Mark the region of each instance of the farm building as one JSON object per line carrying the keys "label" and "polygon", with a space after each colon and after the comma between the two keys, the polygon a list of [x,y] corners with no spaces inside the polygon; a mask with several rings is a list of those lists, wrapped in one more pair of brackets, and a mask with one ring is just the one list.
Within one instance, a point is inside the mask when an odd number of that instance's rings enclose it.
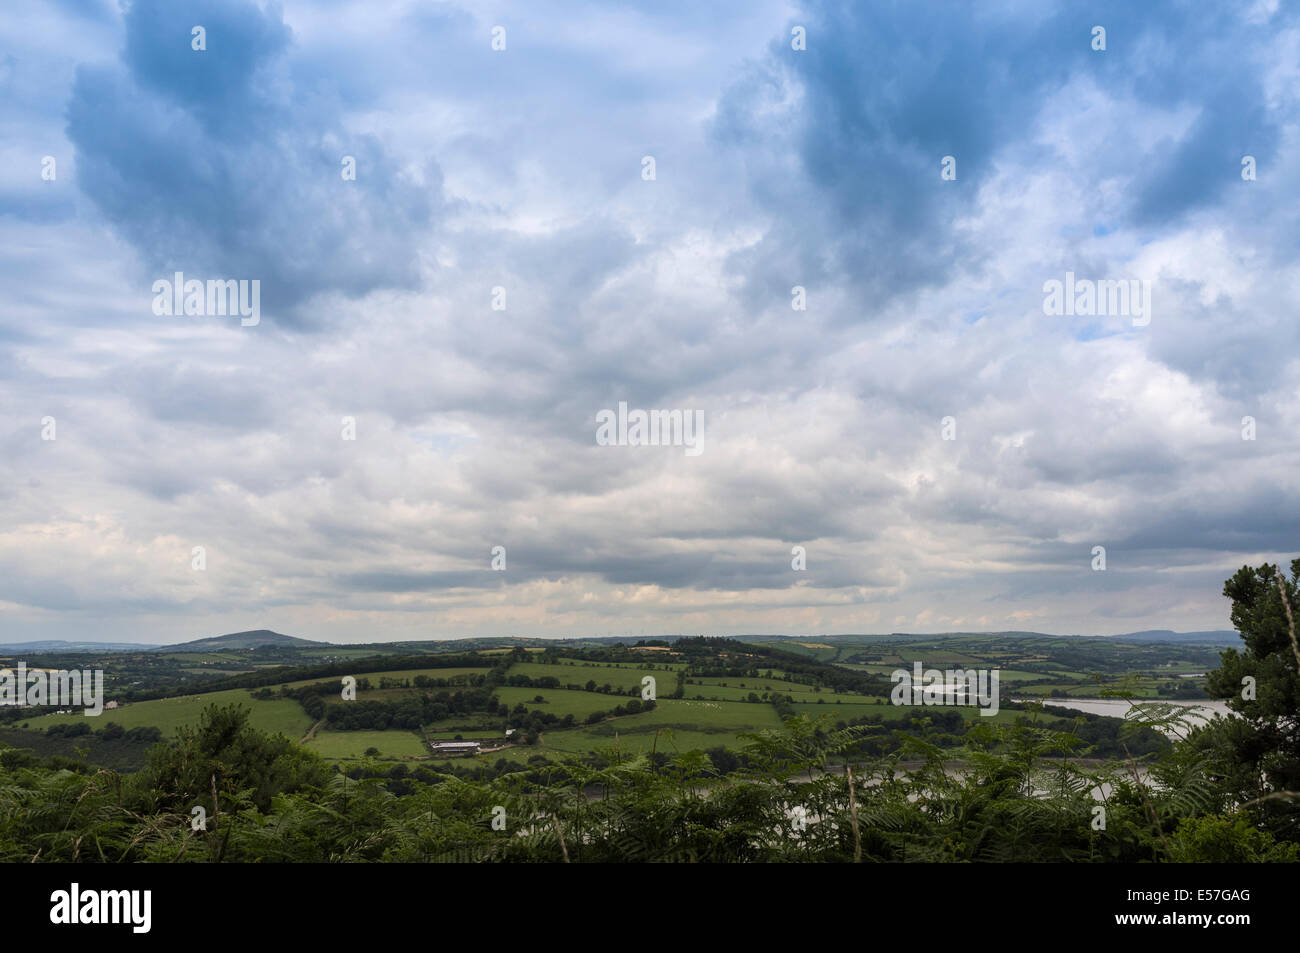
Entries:
{"label": "farm building", "polygon": [[431,742],[431,749],[434,754],[477,754],[482,743],[475,741],[446,741],[444,742]]}

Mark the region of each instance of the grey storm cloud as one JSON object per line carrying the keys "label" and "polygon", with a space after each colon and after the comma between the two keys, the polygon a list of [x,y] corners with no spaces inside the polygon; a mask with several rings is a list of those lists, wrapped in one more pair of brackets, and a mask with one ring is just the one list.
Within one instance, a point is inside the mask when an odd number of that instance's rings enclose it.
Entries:
{"label": "grey storm cloud", "polygon": [[[1141,227],[1159,226],[1218,199],[1232,184],[1244,153],[1269,161],[1277,149],[1283,119],[1269,110],[1264,75],[1271,63],[1258,57],[1258,42],[1277,26],[1244,22],[1235,8],[1206,8],[1180,0],[1134,5],[1121,0],[1086,5],[1022,3],[967,5],[931,0],[864,5],[838,0],[814,0],[792,21],[805,27],[811,52],[793,51],[788,30],[720,99],[713,135],[747,171],[754,200],[775,219],[760,245],[737,254],[734,266],[760,296],[786,295],[794,273],[807,285],[847,278],[871,304],[980,269],[987,252],[978,238],[954,227],[976,204],[980,189],[1004,162],[1053,162],[1032,139],[1043,105],[1072,78],[1088,77],[1110,92],[1161,108],[1194,110],[1189,130],[1152,151],[1101,126],[1089,134],[1108,140],[1133,181],[1122,210],[1126,221]],[[1107,51],[1092,51],[1089,40],[1095,24],[1107,29]],[[940,180],[940,162],[946,155],[956,159],[956,180]],[[1073,184],[1081,191],[1098,188],[1096,171]]]}
{"label": "grey storm cloud", "polygon": [[[420,275],[414,237],[425,232],[442,209],[441,172],[432,160],[421,170],[422,182],[397,165],[374,135],[350,135],[339,121],[337,95],[324,86],[300,87],[287,57],[293,39],[277,7],[261,8],[247,0],[177,4],[161,0],[133,0],[124,13],[125,47],[117,66],[80,67],[67,108],[67,135],[76,148],[79,186],[143,256],[158,278],[181,270],[190,277],[260,279],[263,308],[274,321],[311,326],[318,318],[295,308],[325,291],[357,297],[380,287],[415,288]],[[206,50],[191,49],[191,25],[206,29]],[[356,181],[342,178],[344,155],[356,159]]]}

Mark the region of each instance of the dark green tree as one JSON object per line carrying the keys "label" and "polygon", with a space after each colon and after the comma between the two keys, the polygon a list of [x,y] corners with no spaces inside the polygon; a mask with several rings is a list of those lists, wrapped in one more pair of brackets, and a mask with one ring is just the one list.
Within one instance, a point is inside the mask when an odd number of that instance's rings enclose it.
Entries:
{"label": "dark green tree", "polygon": [[[157,745],[151,750],[144,776],[157,808],[187,813],[193,805],[201,805],[211,814],[219,810],[221,799],[245,790],[251,793],[252,803],[262,810],[268,809],[274,795],[324,783],[329,773],[320,758],[281,735],[272,735],[248,726],[248,709],[235,705],[220,707],[213,705],[205,708],[198,725],[179,728],[175,745]],[[219,803],[213,805],[214,789]]]}
{"label": "dark green tree", "polygon": [[1300,603],[1297,580],[1300,575],[1300,559],[1292,560],[1290,580],[1273,564],[1242,568],[1225,583],[1224,595],[1232,600],[1231,620],[1243,641],[1243,648],[1224,650],[1219,670],[1209,673],[1206,688],[1211,697],[1223,699],[1241,717],[1224,720],[1208,730],[1202,741],[1215,744],[1226,768],[1226,782],[1237,799],[1269,817],[1274,831],[1290,840],[1300,839],[1300,797],[1286,792],[1300,792],[1300,646],[1296,645],[1294,610]]}

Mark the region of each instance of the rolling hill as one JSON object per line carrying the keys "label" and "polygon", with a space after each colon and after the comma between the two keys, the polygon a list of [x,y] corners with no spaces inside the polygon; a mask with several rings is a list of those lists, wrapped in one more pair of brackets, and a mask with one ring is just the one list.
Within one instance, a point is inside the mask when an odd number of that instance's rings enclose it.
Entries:
{"label": "rolling hill", "polygon": [[250,630],[160,647],[153,651],[180,652],[198,652],[237,649],[251,649],[266,646],[289,647],[320,647],[329,643],[288,636],[268,630]]}

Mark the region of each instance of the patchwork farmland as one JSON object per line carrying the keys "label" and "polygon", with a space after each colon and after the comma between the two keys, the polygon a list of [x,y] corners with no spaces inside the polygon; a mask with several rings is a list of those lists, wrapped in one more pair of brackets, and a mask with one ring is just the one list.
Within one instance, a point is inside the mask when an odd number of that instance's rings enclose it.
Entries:
{"label": "patchwork farmland", "polygon": [[[210,690],[124,702],[94,721],[92,728],[153,726],[170,739],[211,705],[239,704],[250,711],[250,725],[300,742],[323,757],[339,764],[444,760],[456,742],[457,764],[527,764],[612,751],[624,754],[741,751],[755,733],[779,729],[786,718],[803,715],[829,726],[875,723],[909,730],[916,717],[960,735],[960,724],[984,720],[974,706],[937,711],[893,704],[889,674],[912,665],[997,668],[1005,697],[1090,697],[1117,685],[1135,699],[1196,690],[1204,663],[1195,651],[1146,667],[1150,651],[1089,640],[979,636],[951,638],[837,636],[814,640],[681,640],[673,645],[589,647],[568,645],[486,648],[454,655],[381,656],[334,653],[322,664],[320,648],[300,654],[297,665],[249,665],[237,674],[209,679]],[[24,732],[81,732],[82,715],[40,714],[20,723]],[[238,653],[212,650],[183,658],[190,665],[231,666]],[[989,722],[1008,723],[1025,714],[1018,706],[1005,704]],[[344,676],[354,679],[355,694],[344,692]]]}

